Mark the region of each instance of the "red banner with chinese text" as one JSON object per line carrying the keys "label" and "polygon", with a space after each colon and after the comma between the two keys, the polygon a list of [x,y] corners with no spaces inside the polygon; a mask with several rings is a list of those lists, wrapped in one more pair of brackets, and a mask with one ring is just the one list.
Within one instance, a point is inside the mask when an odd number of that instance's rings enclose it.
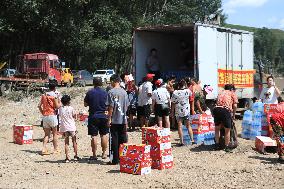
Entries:
{"label": "red banner with chinese text", "polygon": [[254,87],[254,78],[255,70],[234,70],[218,69],[218,87],[224,87],[226,83],[227,84],[234,84],[236,88],[250,88]]}

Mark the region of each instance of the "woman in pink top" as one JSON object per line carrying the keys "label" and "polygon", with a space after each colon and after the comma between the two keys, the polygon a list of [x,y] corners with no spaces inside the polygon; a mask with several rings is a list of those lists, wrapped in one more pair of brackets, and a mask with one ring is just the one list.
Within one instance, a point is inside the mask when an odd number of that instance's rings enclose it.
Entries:
{"label": "woman in pink top", "polygon": [[76,132],[75,117],[75,113],[74,108],[70,106],[70,102],[71,100],[70,96],[66,95],[64,95],[61,99],[62,105],[59,110],[60,126],[60,132],[63,132],[63,136],[65,137],[65,151],[66,157],[65,161],[67,164],[70,160],[69,153],[69,137],[70,135],[72,139],[75,156],[74,157],[74,161],[78,161],[79,159],[77,152],[78,152],[77,145],[76,136]]}
{"label": "woman in pink top", "polygon": [[229,147],[230,139],[230,132],[232,125],[233,119],[235,119],[235,114],[237,106],[238,100],[236,95],[233,91],[233,86],[229,84],[226,84],[224,88],[225,90],[220,93],[217,98],[217,101],[216,106],[213,110],[213,113],[215,125],[215,140],[216,144],[215,149],[217,150],[221,149],[219,142],[220,138],[220,131],[221,127],[224,127],[225,131],[225,149],[223,149],[227,152],[231,152],[231,148]]}

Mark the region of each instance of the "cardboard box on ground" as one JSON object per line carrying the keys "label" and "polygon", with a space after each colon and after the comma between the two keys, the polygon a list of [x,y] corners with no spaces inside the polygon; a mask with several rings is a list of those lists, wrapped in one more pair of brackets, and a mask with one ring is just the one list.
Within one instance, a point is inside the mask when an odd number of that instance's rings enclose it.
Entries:
{"label": "cardboard box on ground", "polygon": [[14,125],[13,128],[13,137],[14,143],[19,144],[32,144],[33,142],[33,126],[31,125]]}

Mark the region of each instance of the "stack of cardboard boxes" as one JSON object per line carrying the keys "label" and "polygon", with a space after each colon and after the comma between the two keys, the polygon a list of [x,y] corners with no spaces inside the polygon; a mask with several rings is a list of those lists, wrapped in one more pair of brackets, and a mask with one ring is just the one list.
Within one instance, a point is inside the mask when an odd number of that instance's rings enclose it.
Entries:
{"label": "stack of cardboard boxes", "polygon": [[122,172],[139,175],[148,174],[151,172],[151,168],[160,170],[164,169],[173,168],[173,159],[171,143],[170,136],[170,129],[161,128],[157,127],[150,127],[148,128],[142,128],[142,144],[138,145],[132,144],[122,144],[120,147],[120,171]]}
{"label": "stack of cardboard boxes", "polygon": [[148,128],[142,128],[142,144],[146,144],[151,146],[150,155],[152,159],[152,168],[155,169],[159,169],[159,170],[171,168],[173,167],[173,159],[171,143],[170,134],[170,129],[164,128],[154,127],[150,127]]}

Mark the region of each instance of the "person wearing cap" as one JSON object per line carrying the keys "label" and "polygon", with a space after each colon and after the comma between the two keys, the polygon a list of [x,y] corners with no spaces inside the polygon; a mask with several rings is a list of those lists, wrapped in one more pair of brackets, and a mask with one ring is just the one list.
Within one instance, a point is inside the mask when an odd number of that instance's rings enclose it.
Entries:
{"label": "person wearing cap", "polygon": [[155,84],[157,88],[157,89],[153,91],[152,100],[153,100],[152,105],[152,109],[155,110],[155,115],[157,116],[158,122],[158,126],[161,127],[163,126],[163,120],[165,121],[164,124],[164,125],[166,128],[170,128],[169,113],[170,115],[170,95],[166,88],[161,86],[163,84],[161,79],[157,79],[159,80],[156,80]]}
{"label": "person wearing cap", "polygon": [[90,156],[89,161],[93,161],[97,160],[97,138],[98,134],[100,134],[102,150],[102,159],[106,159],[107,157],[106,153],[108,141],[107,134],[109,133],[109,129],[107,123],[107,108],[106,104],[107,98],[107,92],[103,89],[101,87],[103,84],[102,79],[99,77],[94,77],[93,82],[94,88],[88,91],[84,99],[84,103],[85,107],[89,106],[88,128],[88,133],[91,137],[91,145],[93,154]]}
{"label": "person wearing cap", "polygon": [[155,80],[159,78],[160,76],[160,64],[157,54],[157,49],[153,48],[152,50],[151,48],[150,55],[147,59],[146,63],[146,67],[148,68],[149,73],[155,74],[155,78],[154,78]]}
{"label": "person wearing cap", "polygon": [[128,97],[126,91],[120,87],[120,79],[118,75],[114,74],[115,75],[112,75],[110,79],[112,87],[113,87],[108,93],[107,101],[106,105],[108,106],[108,126],[110,127],[111,137],[110,144],[111,142],[110,149],[110,162],[107,164],[114,165],[115,165],[119,163],[119,146],[122,144],[127,142],[127,125],[128,127],[127,118],[127,111],[129,104]]}
{"label": "person wearing cap", "polygon": [[129,129],[134,130],[135,130],[135,126],[133,122],[134,122],[134,116],[136,115],[137,109],[138,87],[135,84],[134,78],[133,77],[131,73],[129,76],[128,74],[128,79],[126,87],[126,91],[128,95],[128,99],[130,104],[128,108],[127,113],[129,117]]}
{"label": "person wearing cap", "polygon": [[143,114],[144,114],[141,119],[142,125],[148,127],[149,123],[150,115],[151,115],[151,111],[152,99],[151,100],[152,94],[153,86],[152,82],[155,75],[150,73],[146,75],[146,81],[143,83],[141,93],[141,103],[143,107]]}

